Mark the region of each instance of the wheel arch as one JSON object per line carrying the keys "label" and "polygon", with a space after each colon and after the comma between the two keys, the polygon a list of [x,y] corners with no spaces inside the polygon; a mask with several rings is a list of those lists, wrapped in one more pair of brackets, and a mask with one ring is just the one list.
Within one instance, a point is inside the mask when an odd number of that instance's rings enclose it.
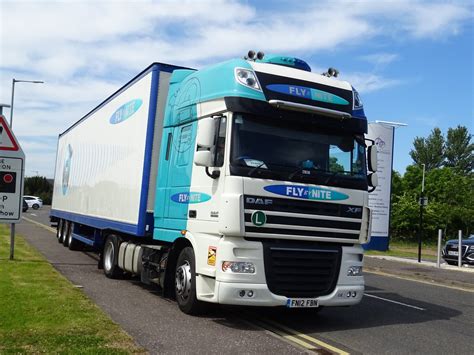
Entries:
{"label": "wheel arch", "polygon": [[164,281],[162,286],[163,288],[163,295],[166,297],[174,298],[174,273],[176,266],[177,261],[181,251],[187,247],[192,247],[195,251],[194,239],[188,239],[188,232],[185,237],[180,237],[174,241],[172,246],[169,251],[166,267]]}

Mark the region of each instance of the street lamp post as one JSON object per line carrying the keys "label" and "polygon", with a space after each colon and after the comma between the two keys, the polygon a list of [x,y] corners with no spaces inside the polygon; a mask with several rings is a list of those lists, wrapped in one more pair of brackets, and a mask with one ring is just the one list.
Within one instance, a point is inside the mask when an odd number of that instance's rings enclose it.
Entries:
{"label": "street lamp post", "polygon": [[[18,80],[14,78],[12,80],[12,93],[11,97],[10,114],[10,129],[12,129],[13,119],[14,100],[15,84],[18,83],[27,83],[40,84],[44,83],[43,81],[31,80]],[[15,224],[13,223],[11,224],[10,243],[10,260],[14,260],[14,252],[15,230]]]}
{"label": "street lamp post", "polygon": [[420,206],[419,230],[418,237],[418,261],[420,264],[421,260],[421,248],[422,244],[423,226],[423,210],[425,201],[424,198],[424,193],[425,173],[425,164],[422,164],[423,168],[422,179],[422,186],[420,200],[419,202]]}

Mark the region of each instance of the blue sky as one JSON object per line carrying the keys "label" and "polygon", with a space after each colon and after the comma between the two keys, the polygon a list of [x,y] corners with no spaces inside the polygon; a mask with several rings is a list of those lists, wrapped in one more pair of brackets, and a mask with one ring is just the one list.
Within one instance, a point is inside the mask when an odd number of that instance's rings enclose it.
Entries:
{"label": "blue sky", "polygon": [[396,130],[394,168],[402,173],[411,162],[409,154],[415,136],[427,136],[434,127],[440,127],[444,134],[450,126],[465,125],[474,133],[473,86],[474,8],[471,1],[299,1],[151,1],[145,0],[123,1],[16,1],[0,0],[0,103],[10,103],[12,79],[44,80],[45,84],[17,84],[15,96],[14,131],[27,155],[26,174],[53,177],[57,135],[89,111],[153,61],[158,61],[198,68],[226,59],[242,56],[250,49],[296,56],[307,61],[315,72],[321,72],[332,66],[339,69],[341,79],[350,81],[360,92],[370,121],[381,120],[404,122],[409,126]]}

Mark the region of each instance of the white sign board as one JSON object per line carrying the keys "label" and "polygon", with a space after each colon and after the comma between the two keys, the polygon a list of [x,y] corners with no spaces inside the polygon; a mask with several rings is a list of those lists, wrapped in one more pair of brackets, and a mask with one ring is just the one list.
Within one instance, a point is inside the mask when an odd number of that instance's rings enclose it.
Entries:
{"label": "white sign board", "polygon": [[393,143],[394,127],[376,123],[369,123],[367,138],[374,140],[377,147],[378,157],[378,167],[377,172],[379,185],[373,192],[369,194],[369,204],[372,214],[372,236],[379,237],[388,237],[389,233],[390,207],[391,180],[392,170]]}
{"label": "white sign board", "polygon": [[0,115],[0,223],[16,223],[20,221],[23,203],[22,198],[24,167],[25,156],[23,152],[5,119],[4,116]]}

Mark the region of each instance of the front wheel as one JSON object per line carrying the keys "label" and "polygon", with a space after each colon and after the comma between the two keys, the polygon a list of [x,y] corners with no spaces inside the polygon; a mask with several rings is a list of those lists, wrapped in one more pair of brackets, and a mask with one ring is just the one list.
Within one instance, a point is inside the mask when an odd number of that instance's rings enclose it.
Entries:
{"label": "front wheel", "polygon": [[193,248],[191,247],[186,247],[181,252],[178,258],[175,273],[175,290],[177,302],[180,309],[183,312],[190,315],[196,315],[202,312],[204,309],[205,304],[197,299],[196,292],[195,258]]}
{"label": "front wheel", "polygon": [[33,204],[32,208],[35,210],[39,209],[40,206],[37,204]]}

